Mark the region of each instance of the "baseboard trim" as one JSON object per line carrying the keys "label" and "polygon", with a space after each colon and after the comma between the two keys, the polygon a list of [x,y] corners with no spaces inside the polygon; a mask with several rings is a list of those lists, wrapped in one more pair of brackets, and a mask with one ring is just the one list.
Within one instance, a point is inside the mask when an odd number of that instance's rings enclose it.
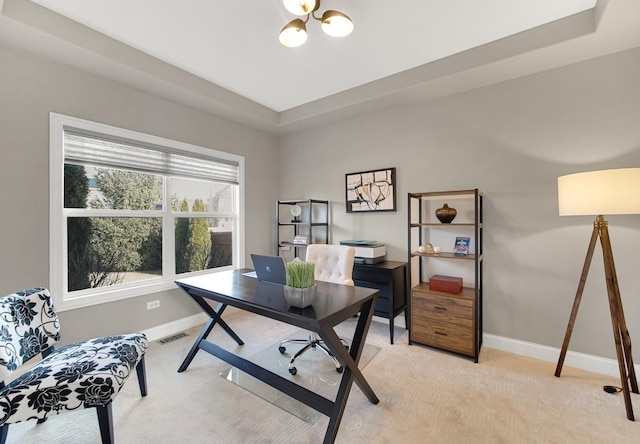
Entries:
{"label": "baseboard trim", "polygon": [[201,313],[180,319],[148,329],[143,331],[147,337],[148,341],[153,341],[167,337],[202,324],[206,323],[209,318],[205,313]]}
{"label": "baseboard trim", "polygon": [[[538,344],[484,333],[483,336],[483,345],[487,347],[546,361],[550,362],[557,363],[561,349]],[[575,352],[569,350],[566,355],[564,365],[615,377],[620,377],[619,369],[617,360]],[[636,374],[640,374],[640,365],[634,365]]]}
{"label": "baseboard trim", "polygon": [[[560,352],[559,348],[547,346],[535,343],[483,333],[483,346],[549,362],[557,363]],[[617,360],[570,351],[568,351],[566,356],[564,365],[619,378],[619,370]],[[146,335],[149,341],[157,340],[203,324],[207,322],[208,317],[205,313],[201,313],[147,329],[143,331]],[[404,318],[399,317],[394,324],[399,327],[404,327]],[[376,321],[388,323],[388,319],[373,317]],[[634,365],[636,374],[640,374],[640,365]]]}

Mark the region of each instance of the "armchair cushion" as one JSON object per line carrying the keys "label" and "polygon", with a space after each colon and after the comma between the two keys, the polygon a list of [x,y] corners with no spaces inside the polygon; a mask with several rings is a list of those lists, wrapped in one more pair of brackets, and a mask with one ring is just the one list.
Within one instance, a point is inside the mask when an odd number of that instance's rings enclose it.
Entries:
{"label": "armchair cushion", "polygon": [[147,341],[143,333],[136,333],[124,335],[93,339],[64,346],[54,351],[34,367],[17,378],[0,390],[0,425],[6,423],[14,423],[30,419],[43,419],[52,414],[57,414],[73,410],[107,405],[114,399],[146,351]]}
{"label": "armchair cushion", "polygon": [[[60,325],[48,290],[43,288],[33,288],[0,298],[0,413],[0,426],[31,419],[43,420],[49,415],[90,407],[104,407],[114,399],[131,373],[144,358],[148,343],[144,334],[136,333],[92,339],[64,346],[57,350],[52,348],[60,338]],[[31,368],[10,382],[9,376],[27,362],[41,353],[45,357]]]}

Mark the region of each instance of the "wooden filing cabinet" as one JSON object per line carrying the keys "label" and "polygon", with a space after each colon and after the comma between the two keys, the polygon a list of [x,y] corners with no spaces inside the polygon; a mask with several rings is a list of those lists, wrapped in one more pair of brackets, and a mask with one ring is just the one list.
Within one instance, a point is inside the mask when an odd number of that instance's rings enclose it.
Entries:
{"label": "wooden filing cabinet", "polygon": [[462,293],[455,295],[445,293],[430,291],[428,283],[423,282],[412,289],[411,302],[411,326],[412,341],[466,355],[470,357],[475,357],[476,330],[474,322],[475,302],[475,293],[473,289],[464,288]]}

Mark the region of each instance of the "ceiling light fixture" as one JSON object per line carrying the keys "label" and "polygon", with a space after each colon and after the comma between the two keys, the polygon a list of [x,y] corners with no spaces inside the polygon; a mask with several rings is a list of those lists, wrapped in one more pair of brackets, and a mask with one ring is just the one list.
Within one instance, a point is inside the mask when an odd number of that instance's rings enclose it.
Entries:
{"label": "ceiling light fixture", "polygon": [[322,30],[327,34],[334,37],[343,37],[348,35],[353,31],[354,25],[350,18],[345,14],[339,11],[332,10],[328,10],[323,13],[322,17],[318,18],[313,14],[320,8],[320,0],[283,0],[284,5],[287,10],[293,14],[300,16],[306,16],[306,19],[296,18],[283,27],[280,33],[279,40],[284,46],[291,47],[295,47],[300,46],[305,43],[307,39],[306,24],[311,17],[321,22]]}

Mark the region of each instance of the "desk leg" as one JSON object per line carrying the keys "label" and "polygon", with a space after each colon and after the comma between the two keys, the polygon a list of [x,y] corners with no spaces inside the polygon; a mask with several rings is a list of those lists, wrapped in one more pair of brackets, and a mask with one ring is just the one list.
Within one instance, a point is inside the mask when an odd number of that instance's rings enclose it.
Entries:
{"label": "desk leg", "polygon": [[349,367],[345,367],[343,375],[333,407],[323,442],[323,444],[333,444],[337,436],[338,430],[346,405],[346,404],[354,379],[353,375]]}
{"label": "desk leg", "polygon": [[324,439],[325,444],[334,443],[351,388],[354,380],[373,405],[380,401],[371,388],[358,367],[367,334],[373,314],[374,301],[371,300],[363,305],[358,321],[350,349],[350,353],[346,350],[339,337],[331,327],[322,328],[319,334],[332,351],[345,366],[341,381]]}
{"label": "desk leg", "polygon": [[178,370],[178,374],[186,370],[195,356],[199,349],[199,346],[202,340],[206,338],[214,326],[216,321],[212,317],[205,325],[200,334],[194,343]]}
{"label": "desk leg", "polygon": [[345,366],[345,370],[350,369],[353,374],[356,383],[367,397],[373,404],[377,404],[379,400],[369,385],[358,367],[367,334],[373,315],[373,300],[364,304],[356,328],[349,352],[346,349],[335,332],[332,327],[322,328],[323,331],[318,333],[327,344],[333,352]]}
{"label": "desk leg", "polygon": [[200,348],[201,342],[206,339],[217,322],[239,345],[244,345],[244,343],[221,317],[227,305],[221,303],[214,309],[201,297],[194,295],[188,293],[192,298],[210,317],[209,321],[205,325],[189,352],[180,366],[178,370],[178,373],[185,371],[188,367]]}
{"label": "desk leg", "polygon": [[212,318],[240,345],[244,345],[244,343],[237,335],[221,317],[223,313],[227,306],[221,303],[218,304],[215,310],[209,304],[205,299],[199,296],[189,294],[193,300]]}

